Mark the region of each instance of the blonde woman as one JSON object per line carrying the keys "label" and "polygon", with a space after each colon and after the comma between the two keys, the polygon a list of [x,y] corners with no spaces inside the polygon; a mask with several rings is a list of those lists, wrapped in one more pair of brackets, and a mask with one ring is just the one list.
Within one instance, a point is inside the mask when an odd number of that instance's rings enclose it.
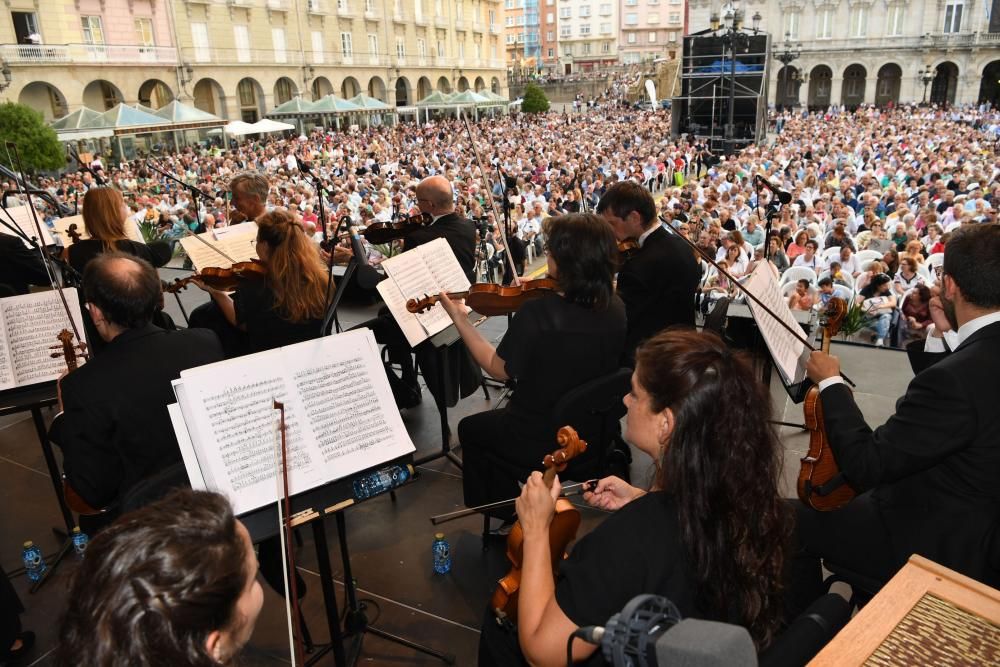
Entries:
{"label": "blonde woman", "polygon": [[106,251],[119,251],[134,255],[146,260],[155,266],[161,266],[166,262],[158,261],[156,254],[146,244],[129,239],[125,228],[129,211],[120,192],[111,188],[102,187],[89,189],[83,199],[82,210],[85,233],[90,238],[80,240],[67,248],[66,255],[67,260],[74,269],[82,274],[87,264],[96,256]]}

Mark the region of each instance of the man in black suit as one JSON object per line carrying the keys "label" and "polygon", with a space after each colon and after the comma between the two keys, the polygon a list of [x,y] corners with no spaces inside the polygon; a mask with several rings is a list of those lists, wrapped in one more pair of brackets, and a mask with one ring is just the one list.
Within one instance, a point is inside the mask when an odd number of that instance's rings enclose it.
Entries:
{"label": "man in black suit", "polygon": [[[472,221],[460,217],[455,211],[453,190],[448,180],[441,176],[431,176],[421,181],[416,188],[417,203],[422,213],[431,217],[432,222],[424,227],[408,234],[404,239],[403,252],[407,251],[440,238],[444,238],[452,249],[462,269],[471,282],[475,282],[475,258],[476,230]],[[411,354],[412,350],[405,336],[387,309],[382,308],[378,317],[360,324],[355,328],[371,328],[378,342],[386,345],[390,363],[400,365],[402,377],[398,377],[387,366],[386,371],[398,408],[414,407],[422,401],[416,371]],[[425,344],[414,348],[425,372],[433,374],[436,370],[432,350]],[[461,363],[467,354],[463,348],[455,361]],[[428,379],[429,387],[436,385]]]}
{"label": "man in black suit", "polygon": [[[812,352],[808,365],[809,377],[819,385],[829,442],[844,477],[861,494],[841,510],[823,513],[800,506],[798,521],[801,552],[796,561],[796,596],[799,606],[820,593],[820,557],[878,581],[886,582],[914,552],[992,586],[1000,585],[1000,408],[1000,254],[1000,225],[977,225],[956,231],[947,245],[940,296],[930,300],[931,313],[938,332],[956,332],[955,347],[912,380],[894,415],[874,432],[866,423],[839,373],[839,360],[821,352]],[[927,346],[944,348],[940,338],[928,341]]]}
{"label": "man in black suit", "polygon": [[662,227],[656,215],[655,203],[648,189],[631,181],[623,181],[610,186],[597,205],[597,212],[610,223],[619,241],[634,240],[639,246],[625,262],[618,273],[617,292],[625,304],[628,324],[623,361],[631,366],[638,344],[670,326],[679,325],[694,327],[695,321],[695,299],[701,272],[688,245]]}
{"label": "man in black suit", "polygon": [[38,251],[27,248],[19,237],[11,235],[0,233],[0,297],[27,294],[29,285],[49,285],[50,281],[44,263]]}
{"label": "man in black suit", "polygon": [[129,254],[105,253],[92,260],[86,267],[83,280],[86,305],[100,336],[108,343],[100,355],[59,380],[60,412],[50,430],[50,438],[62,448],[64,473],[71,487],[93,508],[116,505],[137,482],[182,460],[166,407],[175,401],[170,382],[180,376],[180,371],[224,359],[221,346],[214,332],[198,329],[167,331],[150,324],[161,294],[160,279],[150,264]]}

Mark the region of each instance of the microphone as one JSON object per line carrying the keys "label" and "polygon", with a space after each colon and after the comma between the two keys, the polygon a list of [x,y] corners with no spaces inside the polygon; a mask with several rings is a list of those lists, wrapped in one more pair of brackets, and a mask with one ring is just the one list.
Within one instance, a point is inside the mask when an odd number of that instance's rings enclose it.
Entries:
{"label": "microphone", "polygon": [[629,601],[621,611],[610,618],[605,627],[589,626],[580,629],[574,634],[591,643],[600,645],[606,661],[616,667],[654,667],[672,665],[683,665],[687,667],[757,666],[757,654],[752,640],[746,629],[739,626],[711,621],[688,619],[682,620],[679,611],[673,603],[665,597],[653,595],[640,595]]}
{"label": "microphone", "polygon": [[754,178],[757,183],[772,193],[778,200],[783,205],[791,202],[792,197],[790,193],[781,190],[772,185],[769,181],[759,174],[756,174]]}
{"label": "microphone", "polygon": [[308,162],[301,160],[298,155],[294,155],[295,161],[298,169],[301,173],[305,174],[312,175],[312,169]]}

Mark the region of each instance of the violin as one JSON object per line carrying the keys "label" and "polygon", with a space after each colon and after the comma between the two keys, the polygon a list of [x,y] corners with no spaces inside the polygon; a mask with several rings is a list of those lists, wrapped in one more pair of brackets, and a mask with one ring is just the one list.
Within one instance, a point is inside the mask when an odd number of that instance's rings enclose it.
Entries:
{"label": "violin", "polygon": [[[507,556],[511,564],[511,570],[499,581],[491,599],[490,607],[495,615],[497,623],[503,626],[512,626],[516,624],[518,595],[523,557],[523,530],[519,522],[515,522],[507,541]],[[575,538],[580,522],[580,515],[569,500],[560,497],[556,502],[556,509],[549,530],[552,569],[556,570],[560,561],[566,557],[566,548]],[[570,460],[586,451],[587,443],[580,439],[576,431],[569,425],[559,429],[556,440],[560,448],[545,456],[543,463],[545,467],[542,479],[550,489],[557,473],[563,471]]]}
{"label": "violin", "polygon": [[620,263],[623,263],[632,257],[639,250],[640,246],[636,240],[626,240],[624,241],[618,241],[617,244],[619,255],[619,259]]}
{"label": "violin", "polygon": [[[526,302],[543,296],[558,289],[558,284],[554,279],[544,278],[535,280],[523,281],[520,285],[504,286],[493,283],[480,283],[471,285],[468,291],[448,293],[450,299],[465,299],[466,305],[476,312],[488,316],[505,315],[516,311]],[[406,303],[407,310],[412,313],[422,313],[438,303],[440,295],[426,295],[420,299],[409,299]]]}
{"label": "violin", "polygon": [[[811,435],[807,454],[802,459],[797,485],[798,496],[807,506],[820,511],[829,511],[838,509],[851,501],[857,493],[840,472],[826,434],[819,385],[812,385],[807,392],[803,403],[805,425]],[[845,300],[835,297],[830,299],[823,313],[822,329],[823,333],[822,350],[828,354],[831,338],[839,329],[848,309]]]}
{"label": "violin", "polygon": [[[68,372],[73,372],[78,368],[77,355],[77,350],[86,355],[86,343],[73,344],[74,334],[67,329],[63,329],[57,336],[60,344],[49,348],[60,351],[51,353],[52,358],[64,357]],[[83,516],[95,516],[107,512],[108,508],[94,508],[78,494],[64,475],[62,479],[63,489],[63,496],[67,506],[74,512]]]}
{"label": "violin", "polygon": [[267,275],[267,267],[259,260],[249,260],[251,261],[238,262],[227,268],[213,267],[206,267],[199,272],[183,279],[179,278],[164,288],[165,292],[175,293],[185,288],[193,281],[199,280],[209,288],[227,292],[233,291],[239,284],[241,280],[263,280]]}
{"label": "violin", "polygon": [[432,221],[431,216],[422,213],[416,216],[404,217],[394,222],[375,222],[367,226],[362,233],[370,244],[382,244],[404,238],[413,232],[424,227]]}

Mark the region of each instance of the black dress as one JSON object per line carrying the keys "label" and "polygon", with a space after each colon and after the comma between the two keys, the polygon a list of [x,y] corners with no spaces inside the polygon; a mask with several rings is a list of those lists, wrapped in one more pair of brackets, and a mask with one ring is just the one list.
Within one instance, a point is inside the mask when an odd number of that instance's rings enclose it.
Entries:
{"label": "black dress", "polygon": [[[612,615],[619,612],[634,597],[641,594],[662,595],[675,604],[683,617],[707,617],[698,610],[696,578],[687,551],[682,543],[676,504],[672,498],[661,492],[643,495],[606,518],[595,530],[583,537],[573,546],[569,557],[560,564],[556,580],[555,596],[559,607],[573,623],[581,627],[590,625],[605,626]],[[519,646],[516,632],[503,629],[494,621],[492,611],[488,610],[483,624],[479,652],[479,667],[525,665]],[[606,665],[599,647],[585,665]]]}
{"label": "black dress", "polygon": [[264,281],[254,280],[247,280],[232,294],[235,310],[237,324],[246,327],[246,353],[252,353],[298,343],[319,337],[322,324],[322,318],[315,318],[293,323],[275,309],[275,296],[272,290]]}
{"label": "black dress", "polygon": [[505,361],[506,373],[516,381],[516,388],[507,407],[470,416],[459,422],[459,436],[463,452],[463,485],[466,505],[470,507],[518,496],[518,484],[534,470],[538,470],[545,455],[555,449],[555,433],[563,424],[552,423],[552,412],[558,400],[568,391],[588,381],[610,374],[618,369],[626,332],[625,308],[616,295],[606,310],[598,311],[576,305],[553,293],[524,304],[513,319],[496,353]]}

